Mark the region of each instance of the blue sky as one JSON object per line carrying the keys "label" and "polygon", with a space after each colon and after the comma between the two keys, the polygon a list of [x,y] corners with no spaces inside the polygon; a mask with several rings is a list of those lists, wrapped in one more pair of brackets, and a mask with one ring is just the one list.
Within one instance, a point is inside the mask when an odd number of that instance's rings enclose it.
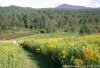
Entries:
{"label": "blue sky", "polygon": [[100,7],[100,0],[0,0],[0,6],[4,6],[15,5],[25,7],[39,8],[46,8],[49,7],[47,8],[51,7],[55,7],[59,5],[64,4],[76,5],[90,7]]}

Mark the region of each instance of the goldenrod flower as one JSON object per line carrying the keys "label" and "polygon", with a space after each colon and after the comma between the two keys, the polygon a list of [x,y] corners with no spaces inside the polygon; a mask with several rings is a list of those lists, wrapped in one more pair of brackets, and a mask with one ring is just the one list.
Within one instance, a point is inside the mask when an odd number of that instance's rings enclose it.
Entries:
{"label": "goldenrod flower", "polygon": [[74,65],[80,65],[84,64],[84,61],[80,59],[74,59],[73,61]]}
{"label": "goldenrod flower", "polygon": [[62,54],[66,54],[66,51],[64,50],[62,50]]}
{"label": "goldenrod flower", "polygon": [[86,58],[90,58],[93,59],[95,55],[94,56],[94,52],[91,46],[89,45],[83,47],[84,49],[84,54]]}

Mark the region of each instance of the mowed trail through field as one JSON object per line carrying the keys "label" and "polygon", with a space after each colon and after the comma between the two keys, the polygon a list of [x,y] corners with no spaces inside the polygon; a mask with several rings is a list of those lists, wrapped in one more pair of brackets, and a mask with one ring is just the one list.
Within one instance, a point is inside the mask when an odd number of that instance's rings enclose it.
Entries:
{"label": "mowed trail through field", "polygon": [[47,59],[42,56],[40,56],[34,53],[32,53],[32,51],[26,48],[22,48],[24,52],[24,55],[28,56],[27,57],[27,66],[26,64],[27,67],[25,68],[58,68],[52,61]]}

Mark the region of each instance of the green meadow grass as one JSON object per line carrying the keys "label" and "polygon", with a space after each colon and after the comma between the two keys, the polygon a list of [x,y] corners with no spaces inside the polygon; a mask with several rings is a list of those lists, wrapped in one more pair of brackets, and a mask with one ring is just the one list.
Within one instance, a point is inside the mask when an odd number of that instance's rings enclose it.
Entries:
{"label": "green meadow grass", "polygon": [[[75,34],[69,33],[52,33],[48,34],[36,34],[28,36],[21,37],[9,40],[6,40],[0,41],[0,68],[61,68],[59,67],[65,68],[69,66],[86,66],[90,65],[90,68],[97,68],[96,66],[100,65],[100,34],[87,35],[83,36],[79,36],[78,34],[74,33]],[[15,39],[16,43],[14,41]],[[95,67],[93,66],[94,64],[95,66]]]}
{"label": "green meadow grass", "polygon": [[94,68],[93,64],[94,66],[95,64],[95,67],[99,65],[100,65],[100,50],[99,52],[100,48],[100,34],[92,34],[94,35],[78,36],[75,35],[73,36],[68,35],[70,36],[58,37],[53,37],[38,39],[34,38],[32,39],[31,37],[23,42],[21,45],[24,47],[26,47],[40,55],[44,55],[48,57],[48,58],[52,60],[59,65],[63,66],[61,67],[66,66],[88,66],[89,64],[90,68],[92,67]]}

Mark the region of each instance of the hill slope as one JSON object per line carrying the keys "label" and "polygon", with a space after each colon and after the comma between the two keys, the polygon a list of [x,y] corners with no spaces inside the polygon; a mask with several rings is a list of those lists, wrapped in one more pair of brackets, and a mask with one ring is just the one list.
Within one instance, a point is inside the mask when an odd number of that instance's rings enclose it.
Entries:
{"label": "hill slope", "polygon": [[71,5],[67,4],[63,4],[58,6],[55,8],[59,8],[68,9],[90,9],[90,7],[78,6]]}

